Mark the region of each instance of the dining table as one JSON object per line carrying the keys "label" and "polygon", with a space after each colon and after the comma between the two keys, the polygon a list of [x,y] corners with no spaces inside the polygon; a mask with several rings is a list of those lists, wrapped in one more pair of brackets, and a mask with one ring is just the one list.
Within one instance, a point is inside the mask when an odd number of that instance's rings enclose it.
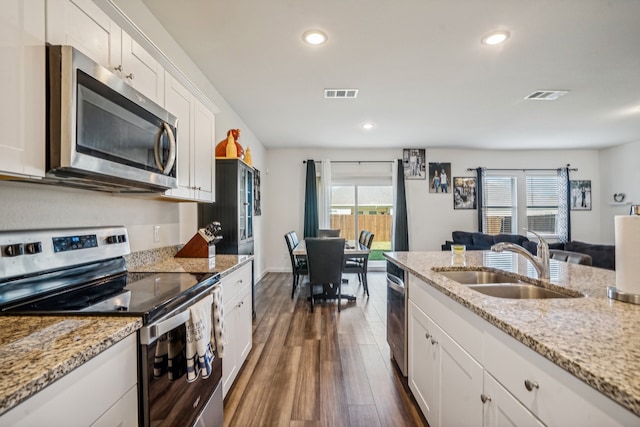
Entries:
{"label": "dining table", "polygon": [[[352,240],[347,240],[345,243],[345,247],[344,251],[345,255],[345,260],[356,258],[364,258],[369,256],[370,250],[367,246]],[[295,248],[293,249],[292,254],[297,257],[306,257],[307,253],[305,240],[301,240]],[[356,295],[342,294],[342,297],[351,301],[356,300]],[[348,279],[343,278],[342,283],[348,282]]]}

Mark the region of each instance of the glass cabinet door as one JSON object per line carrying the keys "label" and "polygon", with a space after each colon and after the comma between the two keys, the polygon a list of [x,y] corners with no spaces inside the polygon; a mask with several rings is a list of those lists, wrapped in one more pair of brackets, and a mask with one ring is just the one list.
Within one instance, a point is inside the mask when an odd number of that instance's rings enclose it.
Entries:
{"label": "glass cabinet door", "polygon": [[246,191],[246,199],[247,215],[246,213],[247,221],[246,227],[247,231],[247,237],[249,238],[253,237],[253,229],[252,225],[253,215],[253,171],[247,168],[246,175],[247,176],[246,183],[247,186]]}
{"label": "glass cabinet door", "polygon": [[239,240],[241,241],[247,239],[247,214],[248,210],[247,195],[247,172],[245,168],[240,167],[238,172],[239,174],[239,187],[238,189],[239,193],[238,197],[239,207]]}

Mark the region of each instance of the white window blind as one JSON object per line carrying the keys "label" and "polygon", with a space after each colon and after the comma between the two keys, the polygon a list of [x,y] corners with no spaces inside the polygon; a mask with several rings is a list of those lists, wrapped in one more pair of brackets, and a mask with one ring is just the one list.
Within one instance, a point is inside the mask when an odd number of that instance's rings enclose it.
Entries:
{"label": "white window blind", "polygon": [[483,184],[483,230],[487,233],[492,234],[505,233],[525,235],[524,228],[538,233],[548,238],[558,238],[560,225],[559,206],[559,182],[558,174],[554,171],[525,171],[504,173],[488,171]]}

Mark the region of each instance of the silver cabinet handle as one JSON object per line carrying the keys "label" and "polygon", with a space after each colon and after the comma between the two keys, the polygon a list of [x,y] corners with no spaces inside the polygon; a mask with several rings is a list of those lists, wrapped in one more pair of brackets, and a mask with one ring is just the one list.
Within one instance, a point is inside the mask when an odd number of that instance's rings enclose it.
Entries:
{"label": "silver cabinet handle", "polygon": [[129,73],[129,74],[125,76],[128,79],[132,80],[134,79],[134,75],[133,73]]}
{"label": "silver cabinet handle", "polygon": [[438,341],[433,338],[431,338],[431,344],[433,345],[438,344]]}
{"label": "silver cabinet handle", "polygon": [[525,379],[524,383],[525,387],[528,391],[533,391],[533,389],[539,389],[539,385],[537,382],[528,380],[529,379]]}
{"label": "silver cabinet handle", "polygon": [[492,400],[490,396],[483,393],[480,396],[482,403],[490,402]]}
{"label": "silver cabinet handle", "polygon": [[114,71],[116,71],[120,72],[124,69],[123,68],[121,64],[119,65],[114,67]]}
{"label": "silver cabinet handle", "polygon": [[431,338],[431,333],[430,335],[427,331],[427,333],[425,333],[425,337],[428,341],[429,338]]}

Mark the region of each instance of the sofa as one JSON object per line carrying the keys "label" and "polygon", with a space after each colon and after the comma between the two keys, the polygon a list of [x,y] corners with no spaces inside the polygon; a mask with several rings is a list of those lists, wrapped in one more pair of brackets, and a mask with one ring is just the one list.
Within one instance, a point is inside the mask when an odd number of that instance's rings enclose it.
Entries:
{"label": "sofa", "polygon": [[[533,254],[537,254],[537,242],[529,240],[526,236],[511,234],[503,234],[491,235],[479,232],[454,231],[452,234],[452,241],[447,241],[442,246],[443,251],[450,250],[452,244],[461,244],[465,245],[467,250],[489,250],[493,244],[501,242],[508,242],[517,244],[525,248]],[[548,248],[559,250],[580,253],[589,255],[592,259],[592,266],[606,269],[615,270],[615,245],[608,245],[594,244],[577,241],[564,242],[550,243]]]}

